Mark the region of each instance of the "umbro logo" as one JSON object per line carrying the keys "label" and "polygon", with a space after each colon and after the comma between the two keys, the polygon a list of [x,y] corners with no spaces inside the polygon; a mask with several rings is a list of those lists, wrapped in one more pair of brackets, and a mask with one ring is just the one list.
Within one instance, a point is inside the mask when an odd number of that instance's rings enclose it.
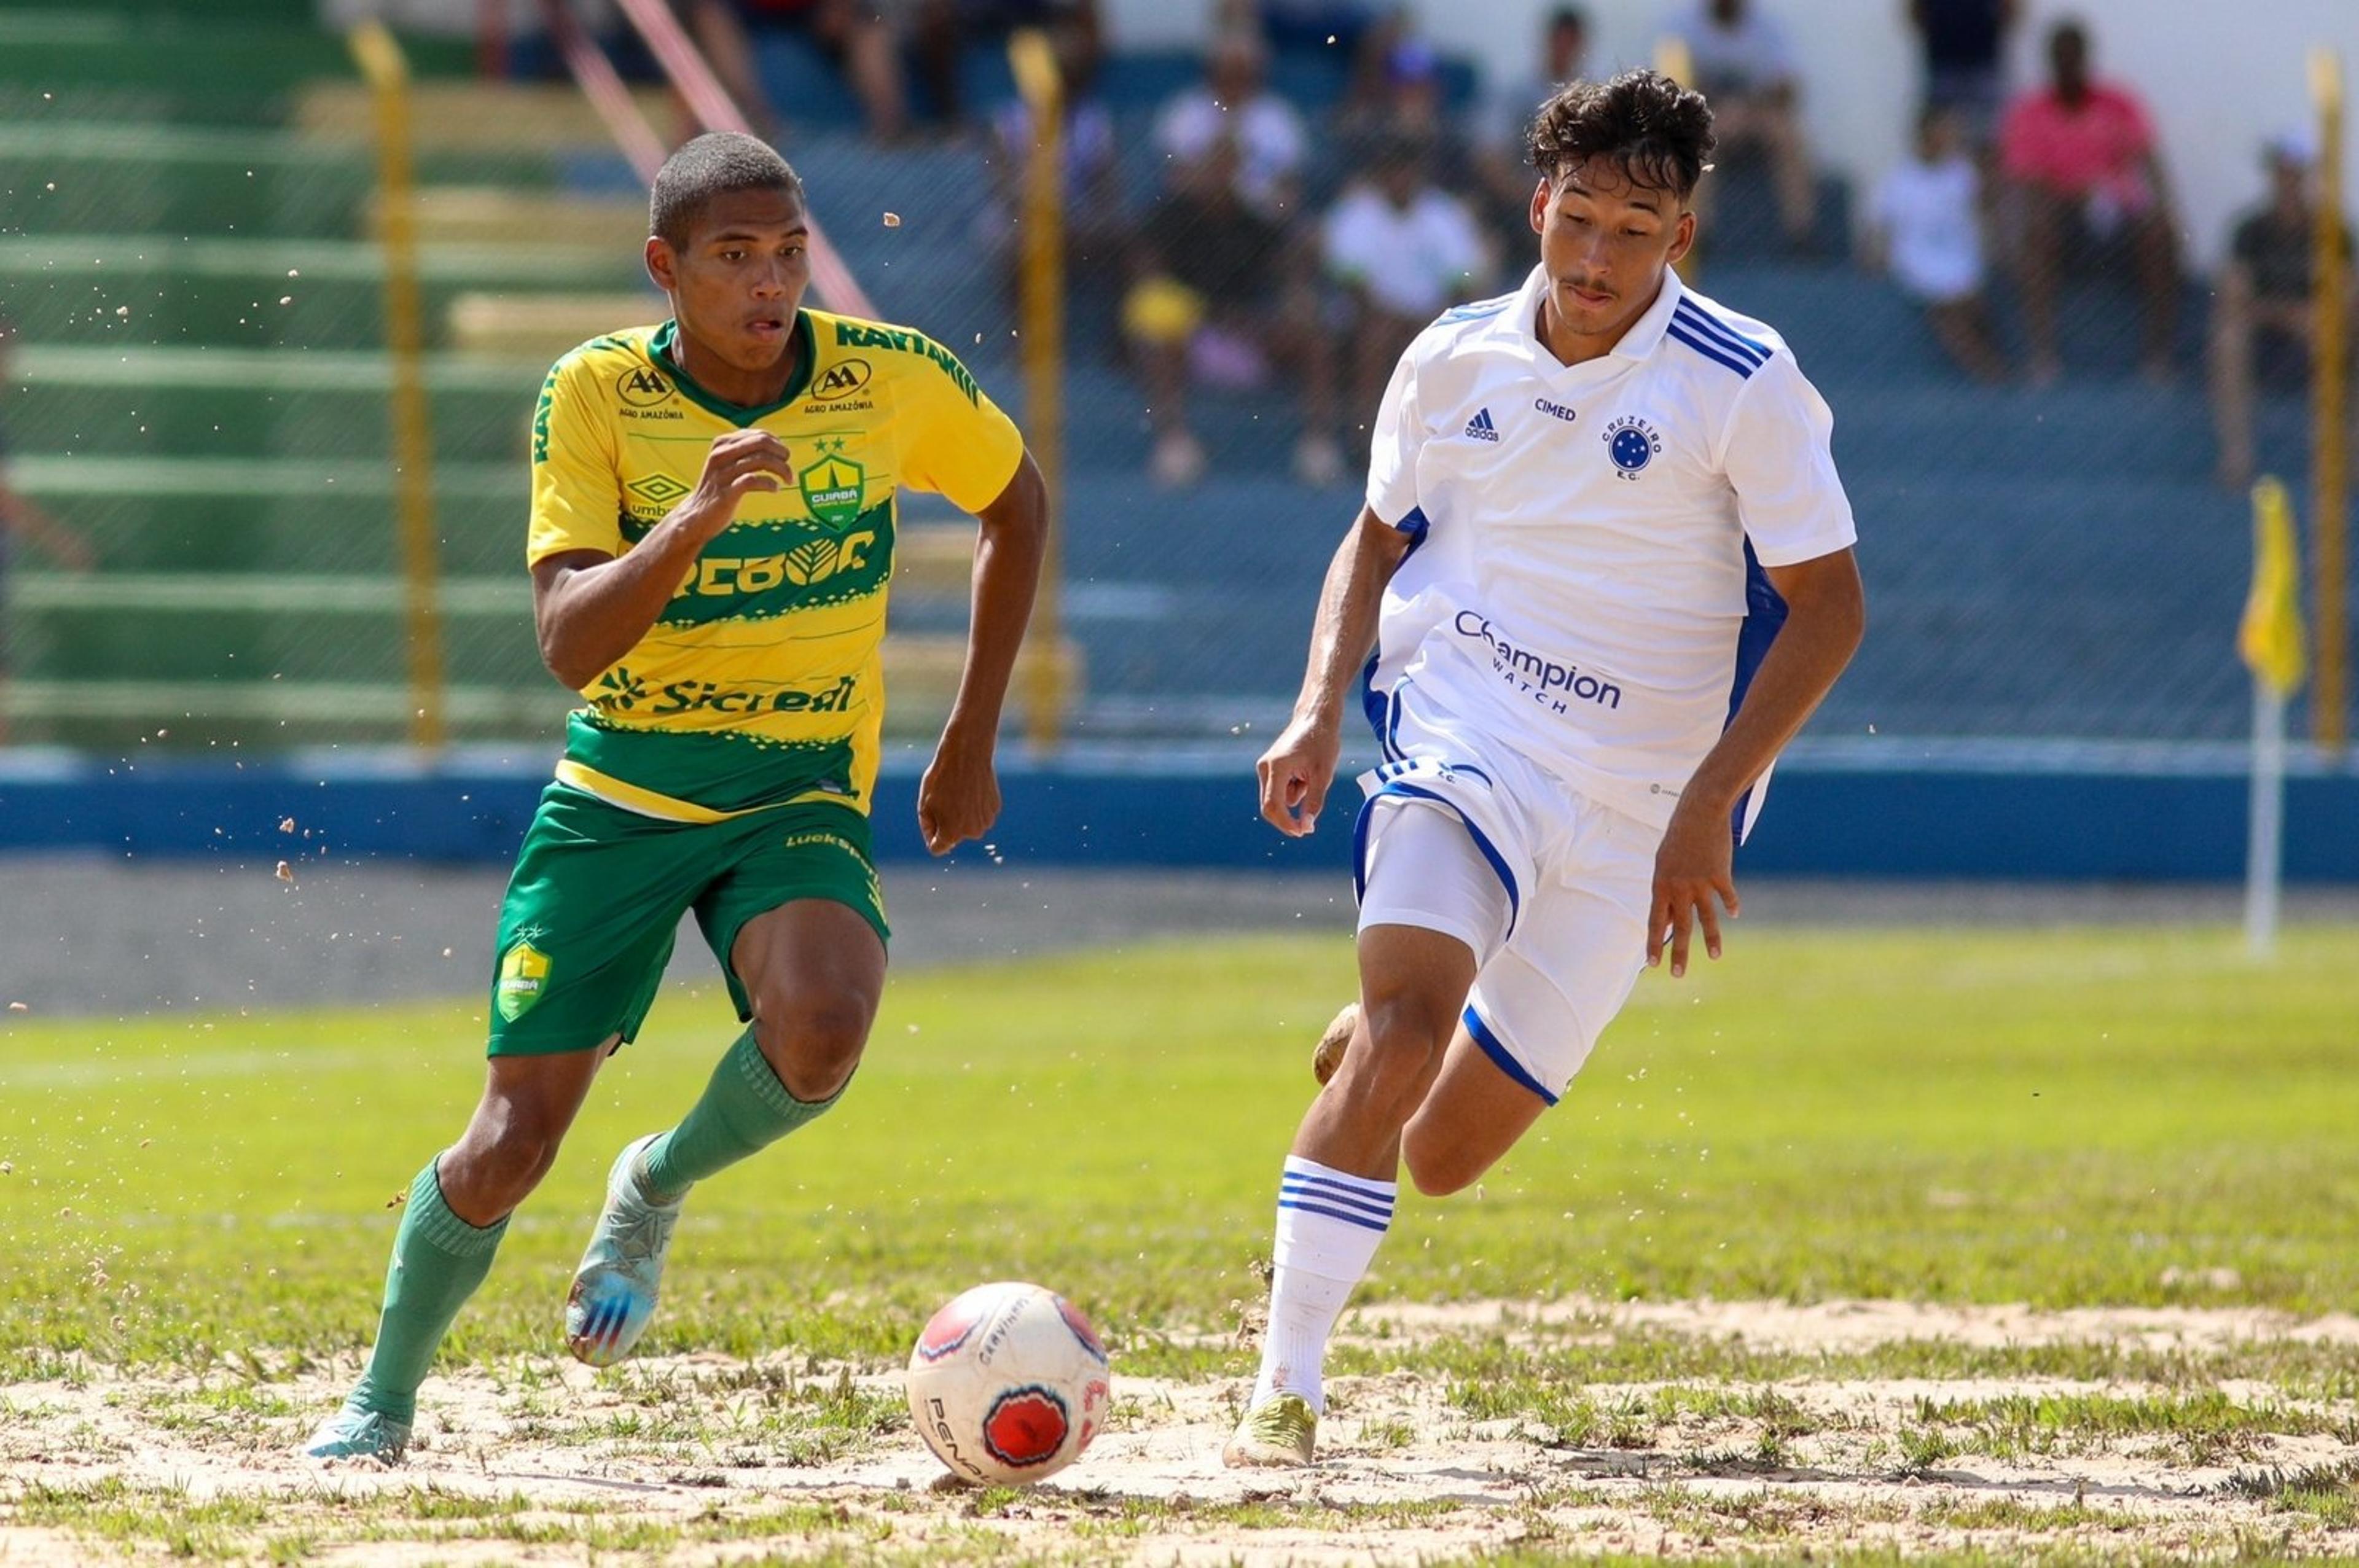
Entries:
{"label": "umbro logo", "polygon": [[1468,438],[1495,443],[1501,439],[1487,406],[1480,409],[1475,416],[1465,427],[1464,434]]}

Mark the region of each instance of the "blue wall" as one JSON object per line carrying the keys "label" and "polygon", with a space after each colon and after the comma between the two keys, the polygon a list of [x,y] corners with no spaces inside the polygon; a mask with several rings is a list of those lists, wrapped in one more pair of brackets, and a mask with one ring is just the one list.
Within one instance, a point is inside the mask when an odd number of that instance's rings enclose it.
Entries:
{"label": "blue wall", "polygon": [[[1797,758],[1780,769],[1765,818],[1739,858],[1739,871],[1822,876],[2155,881],[2228,880],[2243,874],[2246,784],[2223,752],[2174,761],[1993,763],[1958,756],[1897,766]],[[0,850],[85,850],[136,857],[408,858],[435,861],[502,861],[512,854],[547,776],[538,760],[462,762],[436,770],[387,760],[254,765],[11,762],[0,773]],[[1342,868],[1349,847],[1339,799],[1324,831],[1308,842],[1288,842],[1257,821],[1249,757],[1126,753],[1053,765],[1014,762],[1004,769],[1005,812],[990,845],[1009,862],[1260,869]],[[2359,769],[2302,771],[2288,783],[2286,875],[2294,881],[2359,881]],[[923,859],[913,821],[917,774],[890,770],[878,787],[878,855],[887,861]]]}

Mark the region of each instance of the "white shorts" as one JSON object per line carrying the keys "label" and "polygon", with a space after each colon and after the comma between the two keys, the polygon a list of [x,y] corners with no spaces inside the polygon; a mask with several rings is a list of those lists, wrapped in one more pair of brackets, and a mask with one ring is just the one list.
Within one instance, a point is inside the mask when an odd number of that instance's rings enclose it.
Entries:
{"label": "white shorts", "polygon": [[1646,929],[1660,829],[1585,797],[1519,754],[1446,720],[1413,690],[1393,708],[1398,722],[1386,737],[1390,761],[1360,780],[1367,795],[1354,835],[1361,927],[1405,924],[1453,935],[1473,948],[1479,969],[1462,1019],[1471,1038],[1505,1074],[1553,1106],[1627,998],[1644,964]]}

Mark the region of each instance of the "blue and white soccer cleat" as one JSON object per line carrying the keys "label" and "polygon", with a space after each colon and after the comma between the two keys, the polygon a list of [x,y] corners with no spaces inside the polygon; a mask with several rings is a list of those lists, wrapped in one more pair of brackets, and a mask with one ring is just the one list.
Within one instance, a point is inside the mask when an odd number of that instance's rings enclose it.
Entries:
{"label": "blue and white soccer cleat", "polygon": [[320,1423],[301,1451],[308,1456],[318,1458],[374,1458],[390,1466],[404,1459],[412,1436],[412,1424],[348,1404]]}
{"label": "blue and white soccer cleat", "polygon": [[652,1319],[669,1239],[682,1208],[684,1195],[667,1203],[653,1202],[644,1194],[640,1161],[645,1151],[660,1134],[649,1134],[626,1146],[610,1172],[605,1204],[571,1288],[566,1312],[566,1339],[574,1357],[593,1367],[612,1366],[628,1356]]}

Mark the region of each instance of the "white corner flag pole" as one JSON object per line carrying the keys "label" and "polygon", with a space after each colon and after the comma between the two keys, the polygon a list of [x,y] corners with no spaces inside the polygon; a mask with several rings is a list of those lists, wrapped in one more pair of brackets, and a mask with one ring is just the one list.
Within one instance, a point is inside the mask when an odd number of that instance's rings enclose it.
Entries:
{"label": "white corner flag pole", "polygon": [[2284,784],[2287,745],[2286,722],[2287,698],[2267,680],[2256,676],[2253,681],[2254,710],[2249,792],[2249,827],[2245,924],[2248,950],[2254,957],[2266,958],[2273,955],[2279,914]]}

